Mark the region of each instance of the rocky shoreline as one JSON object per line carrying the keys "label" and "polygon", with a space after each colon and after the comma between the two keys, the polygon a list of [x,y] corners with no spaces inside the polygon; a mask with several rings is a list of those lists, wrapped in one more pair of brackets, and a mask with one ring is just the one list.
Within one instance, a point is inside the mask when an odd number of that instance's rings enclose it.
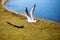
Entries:
{"label": "rocky shoreline", "polygon": [[5,5],[9,0],[1,0],[1,5]]}
{"label": "rocky shoreline", "polygon": [[7,10],[13,12],[17,14],[18,13],[12,10],[10,10],[7,8],[5,6],[6,3],[10,1],[8,0],[1,0],[1,3],[2,7],[3,7]]}
{"label": "rocky shoreline", "polygon": [[25,16],[23,14],[19,14],[19,13],[9,9],[5,7],[6,3],[10,1],[8,0],[0,0],[1,3],[0,3],[2,7],[6,9],[6,11],[8,11],[14,13],[16,15],[22,15]]}

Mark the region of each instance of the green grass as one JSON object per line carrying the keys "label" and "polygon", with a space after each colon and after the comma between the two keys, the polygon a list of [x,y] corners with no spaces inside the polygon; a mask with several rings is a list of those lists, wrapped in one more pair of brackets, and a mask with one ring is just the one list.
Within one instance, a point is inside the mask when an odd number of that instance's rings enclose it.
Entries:
{"label": "green grass", "polygon": [[[30,23],[26,22],[26,18],[22,15],[21,14],[17,15],[15,13],[8,11],[4,8],[1,6],[0,7],[0,40],[60,40],[60,24],[58,23],[47,21],[49,20],[36,19],[38,21],[35,23]],[[20,26],[24,26],[24,28],[17,28],[13,26],[6,23],[7,21],[13,24]]]}

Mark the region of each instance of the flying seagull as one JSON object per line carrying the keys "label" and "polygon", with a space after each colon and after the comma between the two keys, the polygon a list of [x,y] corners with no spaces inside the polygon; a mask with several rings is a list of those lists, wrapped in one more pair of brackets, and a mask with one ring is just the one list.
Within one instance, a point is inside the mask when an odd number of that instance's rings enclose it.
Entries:
{"label": "flying seagull", "polygon": [[36,22],[36,20],[34,20],[33,15],[36,5],[36,3],[32,8],[30,12],[30,15],[26,6],[25,11],[25,15],[27,18],[27,22]]}

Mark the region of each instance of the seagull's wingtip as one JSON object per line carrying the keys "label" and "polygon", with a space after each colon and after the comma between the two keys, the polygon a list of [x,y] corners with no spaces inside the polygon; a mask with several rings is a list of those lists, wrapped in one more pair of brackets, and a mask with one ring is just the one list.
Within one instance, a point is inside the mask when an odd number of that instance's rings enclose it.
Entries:
{"label": "seagull's wingtip", "polygon": [[34,4],[34,8],[36,5],[37,4]]}

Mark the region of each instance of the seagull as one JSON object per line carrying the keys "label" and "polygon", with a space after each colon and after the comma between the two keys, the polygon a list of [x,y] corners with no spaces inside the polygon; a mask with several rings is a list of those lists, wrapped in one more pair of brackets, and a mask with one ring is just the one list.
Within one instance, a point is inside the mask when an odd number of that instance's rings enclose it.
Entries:
{"label": "seagull", "polygon": [[36,5],[36,3],[32,8],[30,12],[30,15],[26,6],[25,11],[25,15],[27,19],[27,22],[36,22],[36,20],[34,20],[33,15]]}

